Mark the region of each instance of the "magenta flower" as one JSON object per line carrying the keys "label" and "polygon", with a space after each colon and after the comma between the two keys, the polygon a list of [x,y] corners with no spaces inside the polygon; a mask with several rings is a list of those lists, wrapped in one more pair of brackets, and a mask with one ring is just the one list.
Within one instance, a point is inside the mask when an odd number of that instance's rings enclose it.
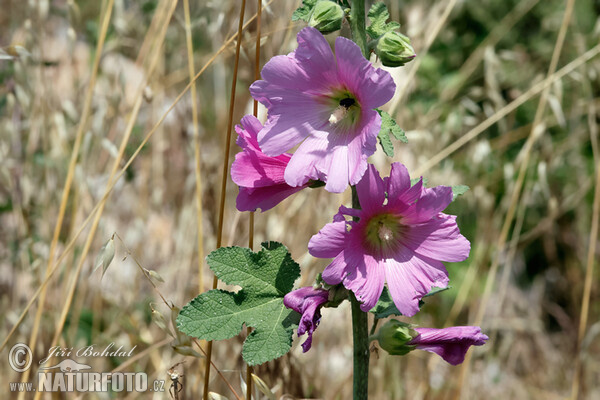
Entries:
{"label": "magenta flower", "polygon": [[263,152],[269,156],[277,156],[299,144],[284,173],[285,182],[294,187],[306,184],[310,178],[326,181],[325,189],[331,192],[343,192],[349,184],[357,184],[367,168],[367,158],[375,152],[378,133],[380,129],[381,119],[375,108],[387,103],[394,95],[395,85],[389,73],[380,69],[375,69],[369,61],[364,58],[358,46],[352,41],[342,37],[336,38],[334,55],[328,43],[321,33],[312,27],[306,27],[297,34],[298,48],[286,56],[275,56],[265,65],[261,73],[263,79],[253,83],[250,88],[251,95],[268,108],[268,121],[258,135],[258,142]]}
{"label": "magenta flower", "polygon": [[[442,213],[452,200],[451,187],[439,186],[432,188],[423,188],[422,179],[412,186],[407,169],[401,163],[393,163],[390,177],[382,180],[374,166],[370,165],[365,175],[356,187],[362,210],[341,207],[333,222],[326,225],[309,242],[309,251],[315,257],[335,259],[323,270],[322,279],[329,285],[343,284],[347,289],[352,290],[362,303],[361,310],[367,311],[374,307],[380,296],[386,281],[392,298],[397,308],[403,315],[412,316],[418,312],[420,299],[434,287],[447,287],[448,275],[442,261],[453,262],[465,260],[470,252],[470,243],[460,233],[456,223],[456,217]],[[358,217],[360,221],[346,221],[343,215]]]}
{"label": "magenta flower", "polygon": [[466,354],[470,346],[481,346],[489,339],[487,335],[481,333],[481,328],[476,326],[458,326],[441,329],[427,328],[413,328],[420,334],[406,344],[409,345],[416,345],[416,348],[438,354],[441,357],[447,362],[453,365],[457,365],[463,362]]}
{"label": "magenta flower", "polygon": [[307,352],[311,348],[312,340],[312,335],[319,323],[321,318],[320,308],[328,301],[329,291],[322,289],[315,289],[312,287],[303,287],[293,291],[284,296],[284,304],[286,307],[294,310],[302,315],[297,332],[298,336],[308,333],[307,340],[302,344],[303,352]]}
{"label": "magenta flower", "polygon": [[309,183],[295,188],[287,184],[284,179],[284,172],[292,156],[286,153],[275,157],[268,157],[260,149],[257,142],[257,133],[264,127],[254,116],[247,115],[241,119],[241,125],[236,125],[236,131],[239,135],[237,143],[243,150],[237,154],[231,168],[231,175],[233,182],[239,186],[239,193],[236,201],[237,209],[241,211],[254,211],[259,208],[263,211],[270,209],[289,196],[307,187]]}

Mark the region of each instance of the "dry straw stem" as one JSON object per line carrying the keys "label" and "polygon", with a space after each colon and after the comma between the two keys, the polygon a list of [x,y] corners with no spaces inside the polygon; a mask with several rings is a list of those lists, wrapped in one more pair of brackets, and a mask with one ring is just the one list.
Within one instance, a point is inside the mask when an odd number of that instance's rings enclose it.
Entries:
{"label": "dry straw stem", "polygon": [[[50,272],[32,296],[16,322],[0,346],[0,352],[4,349],[10,339],[16,330],[20,325],[31,307],[57,270],[66,257],[74,247],[75,242],[92,218],[103,202],[105,202],[111,193],[116,183],[122,177],[141,151],[164,121],[169,114],[192,86],[191,82],[180,92],[171,105],[147,134],[124,166],[123,166],[114,180],[109,186],[109,190],[105,192],[103,196],[83,222],[80,227],[66,247],[62,254],[54,264]],[[205,64],[194,77],[194,83],[214,61],[233,41],[236,37],[232,35],[210,59]],[[256,14],[245,23],[244,30],[256,18]],[[270,0],[269,4],[274,0]]]}
{"label": "dry straw stem", "polygon": [[[89,232],[80,257],[79,262],[73,275],[67,291],[67,298],[63,307],[50,347],[56,346],[63,329],[65,321],[71,305],[82,268],[93,241],[106,201],[105,199],[100,204]],[[115,160],[112,167],[105,191],[105,195],[109,193],[118,170],[119,165],[123,157],[131,133],[139,112],[143,99],[143,93],[146,83],[142,82],[138,88],[136,95],[136,102],[132,111],[120,146],[118,155]],[[163,41],[172,15],[175,9],[178,0],[171,0],[171,6],[163,21],[162,29],[158,37],[155,42],[154,53],[147,76],[151,76],[158,62]],[[38,392],[34,399],[39,399],[42,392]]]}
{"label": "dry straw stem", "polygon": [[[529,136],[521,152],[522,160],[519,170],[518,176],[512,193],[510,203],[498,240],[496,248],[496,255],[493,260],[492,265],[488,274],[483,294],[475,320],[473,325],[481,325],[492,291],[497,272],[506,243],[508,237],[508,233],[514,217],[525,177],[529,164],[531,151],[538,138],[542,136],[544,128],[541,123],[546,107],[550,85],[546,85],[543,89]],[[555,73],[566,35],[574,6],[575,0],[567,0],[566,8],[553,52],[551,60],[547,73],[547,80]],[[461,376],[459,386],[457,393],[460,398],[468,372],[472,353],[469,353],[461,367]],[[507,263],[505,269],[511,264]],[[498,301],[502,302],[501,297]]]}
{"label": "dry straw stem", "polygon": [[[48,260],[45,272],[45,278],[47,279],[51,270],[52,262],[55,256],[56,248],[60,234],[71,188],[76,164],[83,135],[88,118],[90,113],[94,90],[98,74],[100,60],[103,50],[114,3],[114,0],[109,0],[102,17],[101,27],[95,53],[96,55],[92,69],[90,80],[86,93],[81,116],[75,138],[73,149],[71,155],[66,179],[61,198],[61,201],[48,256]],[[45,286],[40,295],[40,299],[30,338],[29,345],[30,348],[35,348],[46,296]],[[28,368],[22,376],[21,382],[27,382],[30,370]],[[24,392],[19,394],[19,399],[24,398]]]}
{"label": "dry straw stem", "polygon": [[[582,296],[581,312],[578,331],[574,370],[572,387],[571,400],[577,400],[579,395],[579,391],[581,376],[581,371],[582,343],[586,332],[590,300],[594,271],[594,265],[598,235],[598,229],[600,209],[600,158],[598,154],[597,143],[597,133],[595,128],[590,128],[590,131],[595,164],[595,173],[596,177],[592,218],[588,249],[585,278],[584,289]],[[595,121],[591,121],[590,127],[595,126]]]}
{"label": "dry straw stem", "polygon": [[[231,136],[233,121],[233,111],[234,111],[237,77],[239,62],[240,50],[242,38],[244,14],[245,12],[246,0],[242,0],[239,19],[237,37],[234,66],[233,73],[228,116],[228,121],[226,137],[226,143],[223,156],[223,161],[219,209],[219,215],[217,232],[216,247],[220,249],[222,242],[224,215],[224,208],[225,202],[229,160],[229,155],[231,144]],[[204,382],[203,399],[208,400],[210,373],[210,366],[212,354],[212,341],[207,342]],[[214,275],[212,288],[216,290],[218,279]]]}
{"label": "dry straw stem", "polygon": [[450,0],[447,4],[442,15],[427,38],[424,47],[419,51],[419,55],[414,62],[411,67],[406,78],[404,80],[403,84],[395,95],[389,110],[389,115],[394,115],[399,105],[403,99],[408,89],[409,84],[413,82],[416,73],[421,63],[428,51],[430,47],[446,22],[448,17],[455,6],[458,0]]}
{"label": "dry straw stem", "polygon": [[204,260],[202,220],[203,222],[202,197],[201,162],[200,149],[200,142],[198,124],[198,116],[196,86],[194,80],[195,73],[194,68],[193,48],[189,4],[189,0],[184,0],[184,14],[189,76],[191,86],[190,91],[192,110],[192,116],[194,140],[195,173],[196,187],[197,224],[198,270],[198,293],[204,292],[204,275],[203,270]]}

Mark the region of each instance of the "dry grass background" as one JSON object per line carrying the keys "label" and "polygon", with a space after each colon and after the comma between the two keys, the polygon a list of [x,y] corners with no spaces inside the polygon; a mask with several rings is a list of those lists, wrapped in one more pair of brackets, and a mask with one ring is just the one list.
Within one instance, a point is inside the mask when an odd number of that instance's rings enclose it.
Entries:
{"label": "dry grass background", "polygon": [[[597,280],[590,276],[589,318],[578,344],[587,269],[598,259],[594,222],[598,218],[595,173],[600,165],[598,145],[599,76],[600,72],[598,2],[577,0],[562,49],[557,44],[568,1],[432,1],[387,1],[392,14],[412,39],[419,57],[405,68],[391,69],[399,90],[390,107],[411,142],[399,147],[393,160],[405,163],[413,175],[423,173],[431,184],[468,184],[472,189],[449,207],[473,247],[468,261],[449,265],[452,289],[430,299],[412,322],[433,327],[479,323],[491,339],[486,346],[471,350],[472,357],[461,367],[450,367],[423,351],[400,358],[374,352],[371,363],[370,391],[373,399],[560,399],[570,397],[579,353],[580,371],[579,397],[583,399],[600,398],[600,312]],[[200,291],[193,107],[189,91],[168,111],[189,82],[184,3],[171,0],[114,1],[96,76],[93,72],[98,40],[102,37],[102,20],[113,1],[0,0],[0,44],[6,53],[0,61],[0,337],[8,345],[2,352],[0,391],[22,378],[5,362],[9,347],[18,342],[29,342],[39,323],[34,349],[36,361],[45,356],[53,341],[68,348],[114,343],[135,349],[136,360],[77,358],[97,371],[145,371],[151,379],[167,379],[167,369],[185,359],[183,385],[186,398],[200,397],[204,360],[175,352],[165,331],[152,321],[152,309],[170,319],[170,312],[134,262],[163,276],[157,291],[180,307]],[[215,248],[222,159],[234,55],[234,40],[222,47],[237,30],[240,1],[190,1],[190,18],[195,72],[211,62],[196,82],[204,255]],[[254,370],[271,387],[278,398],[347,399],[351,394],[351,343],[348,305],[325,310],[310,353],[302,354],[297,341],[291,354]],[[256,215],[255,241],[283,241],[303,268],[302,285],[310,284],[326,263],[308,256],[306,243],[350,197],[313,190],[301,192],[267,213]],[[264,1],[261,31],[261,66],[271,57],[294,49],[296,32],[304,25],[289,22],[298,1]],[[253,81],[254,48],[257,26],[252,21],[243,32],[234,121],[253,110],[247,87]],[[242,337],[214,344],[213,362],[241,396],[245,369],[240,354]],[[236,187],[228,182],[223,245],[247,245],[249,216],[235,211]],[[115,233],[116,256],[103,278],[92,270],[100,247]],[[48,283],[42,310],[36,301],[11,335],[23,311],[42,286],[48,265],[59,265]],[[541,82],[550,75],[554,51],[560,76],[551,82],[540,107]],[[235,398],[218,374],[212,372],[211,391]],[[88,217],[99,208],[108,186],[113,188],[96,220],[97,229],[91,237]],[[386,175],[391,161],[379,153],[371,159]],[[54,250],[51,246],[61,205],[66,207]],[[248,0],[246,22],[256,13],[256,1]],[[66,203],[60,199],[70,175],[73,180]],[[203,266],[204,291],[213,277]],[[11,58],[17,44],[30,53]],[[80,146],[71,170],[69,166],[74,145]],[[55,337],[62,316],[65,328]],[[136,152],[148,133],[151,139]],[[73,302],[64,307],[71,289]],[[151,393],[128,396],[152,398]]]}

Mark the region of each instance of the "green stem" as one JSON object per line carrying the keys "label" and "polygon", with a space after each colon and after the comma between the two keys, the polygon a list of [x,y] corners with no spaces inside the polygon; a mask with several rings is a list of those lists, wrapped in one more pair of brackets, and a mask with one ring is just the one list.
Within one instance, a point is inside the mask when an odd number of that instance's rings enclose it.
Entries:
{"label": "green stem", "polygon": [[365,58],[369,59],[368,52],[366,32],[365,13],[365,0],[351,0],[350,22],[350,26],[352,33],[352,37],[355,42],[359,47]]}
{"label": "green stem", "polygon": [[360,309],[360,304],[351,291],[350,296],[352,315],[353,347],[353,400],[368,400],[368,387],[369,359],[370,355],[369,348],[368,319],[368,314]]}
{"label": "green stem", "polygon": [[[368,314],[360,309],[360,304],[353,293],[350,291],[350,298],[352,314],[353,350],[353,400],[368,400],[368,385],[369,363],[370,352],[369,351]],[[353,185],[352,188],[352,207],[356,209],[360,209],[360,205],[356,189]]]}

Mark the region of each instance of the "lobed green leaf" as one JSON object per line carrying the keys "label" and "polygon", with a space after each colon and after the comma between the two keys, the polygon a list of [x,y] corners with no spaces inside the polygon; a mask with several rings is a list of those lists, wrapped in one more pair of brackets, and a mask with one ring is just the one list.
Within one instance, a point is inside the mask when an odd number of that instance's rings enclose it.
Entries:
{"label": "lobed green leaf", "polygon": [[402,141],[404,143],[408,143],[408,140],[404,131],[398,126],[396,122],[390,114],[377,108],[377,112],[381,115],[381,126],[380,131],[378,135],[379,142],[385,154],[390,157],[393,157],[394,153],[394,147],[390,135],[393,135],[395,139]]}
{"label": "lobed green leaf", "polygon": [[255,328],[244,342],[242,356],[249,365],[261,364],[283,355],[291,349],[293,329],[298,326],[300,315],[294,311],[286,308],[283,302],[283,296],[292,290],[294,281],[300,276],[300,268],[292,259],[287,249],[282,244],[275,242],[264,242],[259,253],[253,253],[250,249],[237,247],[220,248],[212,252],[207,258],[208,264],[218,278],[227,284],[243,286],[237,293],[216,289],[203,293],[184,306],[177,319],[177,326],[185,334],[205,340],[222,340],[230,338],[238,334],[244,325]]}

